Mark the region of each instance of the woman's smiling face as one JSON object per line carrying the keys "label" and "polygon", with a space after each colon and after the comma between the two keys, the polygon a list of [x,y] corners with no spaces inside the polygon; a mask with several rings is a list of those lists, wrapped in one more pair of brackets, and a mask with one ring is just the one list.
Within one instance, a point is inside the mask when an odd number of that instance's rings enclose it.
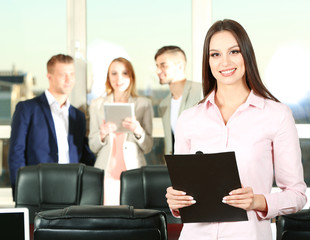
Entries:
{"label": "woman's smiling face", "polygon": [[127,70],[125,65],[122,62],[116,61],[112,63],[109,70],[109,75],[110,83],[112,87],[115,92],[125,92],[128,88],[130,84],[130,78]]}
{"label": "woman's smiling face", "polygon": [[234,36],[228,31],[221,31],[214,34],[210,40],[209,53],[209,64],[213,75],[217,81],[218,88],[221,85],[229,85],[242,84],[243,81],[245,81],[245,69],[244,60],[240,50],[240,48]]}

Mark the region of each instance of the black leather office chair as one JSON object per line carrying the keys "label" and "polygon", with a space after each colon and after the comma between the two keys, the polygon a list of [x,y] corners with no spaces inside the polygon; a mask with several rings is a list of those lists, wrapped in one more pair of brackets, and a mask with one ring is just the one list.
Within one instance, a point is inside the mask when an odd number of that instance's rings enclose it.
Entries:
{"label": "black leather office chair", "polygon": [[135,208],[140,209],[152,209],[164,211],[167,215],[167,219],[168,223],[181,223],[180,219],[173,217],[171,213],[165,197],[166,193],[166,189],[171,185],[171,183],[167,167],[163,165],[153,165],[126,171],[121,173],[121,184],[120,205],[129,205]]}
{"label": "black leather office chair", "polygon": [[46,164],[42,164],[24,167],[18,170],[15,192],[16,207],[27,207],[29,210],[30,223],[33,223],[35,214],[37,212],[53,209],[59,209],[73,205],[103,205],[103,189],[104,171],[93,167],[82,164],[58,164],[48,163]]}
{"label": "black leather office chair", "polygon": [[157,240],[167,240],[166,218],[165,213],[155,210],[137,209],[127,206],[73,206],[60,210],[56,210],[44,211],[37,214],[34,225],[34,240],[65,240],[69,239],[80,240],[84,240],[88,239],[95,240],[144,240],[148,239]]}
{"label": "black leather office chair", "polygon": [[167,167],[163,165],[151,165],[140,168],[126,171],[121,173],[121,182],[120,205],[128,205],[132,206],[137,209],[152,209],[159,210],[165,212],[167,216],[168,230],[168,235],[169,239],[178,239],[181,230],[183,226],[180,218],[173,217],[170,210],[165,196],[167,187],[171,186],[171,183]]}
{"label": "black leather office chair", "polygon": [[310,211],[309,209],[305,209],[296,213],[287,215],[279,216],[277,222],[277,240],[309,240],[310,238]]}

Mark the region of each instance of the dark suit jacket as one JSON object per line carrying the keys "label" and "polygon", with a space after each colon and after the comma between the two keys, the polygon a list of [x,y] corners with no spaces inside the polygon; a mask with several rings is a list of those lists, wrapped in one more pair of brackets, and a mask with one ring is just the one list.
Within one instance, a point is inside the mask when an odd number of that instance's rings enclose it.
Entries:
{"label": "dark suit jacket", "polygon": [[[33,165],[41,163],[58,163],[58,149],[55,128],[51,112],[45,93],[35,98],[18,103],[16,107],[15,112],[12,119],[9,155],[8,159],[10,171],[10,177],[13,190],[14,190],[17,172],[19,168],[28,165]],[[69,125],[68,138],[70,163],[75,163],[82,162],[88,165],[93,165],[95,161],[95,157],[88,147],[88,140],[86,136],[86,122],[84,113],[70,105],[69,110]]]}

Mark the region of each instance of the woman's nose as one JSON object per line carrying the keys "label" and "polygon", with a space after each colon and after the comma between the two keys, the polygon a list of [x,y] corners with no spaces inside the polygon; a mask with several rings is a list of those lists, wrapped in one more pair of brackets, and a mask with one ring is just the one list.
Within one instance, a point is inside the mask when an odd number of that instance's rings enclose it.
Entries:
{"label": "woman's nose", "polygon": [[226,65],[228,65],[230,60],[229,61],[229,56],[227,55],[223,55],[221,61],[222,59],[221,64],[225,66]]}
{"label": "woman's nose", "polygon": [[120,83],[122,81],[124,77],[122,75],[118,75],[117,79]]}

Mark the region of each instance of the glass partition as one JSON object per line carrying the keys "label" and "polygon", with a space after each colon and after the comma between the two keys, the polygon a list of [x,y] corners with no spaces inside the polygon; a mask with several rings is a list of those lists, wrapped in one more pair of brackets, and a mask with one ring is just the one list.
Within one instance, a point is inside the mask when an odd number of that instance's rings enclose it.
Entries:
{"label": "glass partition", "polygon": [[[155,119],[155,128],[158,122],[157,107],[160,100],[164,98],[169,92],[168,85],[161,86],[155,71],[156,70],[154,56],[157,50],[165,45],[176,45],[181,47],[187,55],[188,60],[187,69],[187,76],[190,80],[192,68],[191,63],[191,0],[172,0],[168,1],[162,0],[154,1],[128,0],[113,1],[87,0],[87,54],[89,73],[89,87],[88,102],[104,93],[107,69],[111,61],[117,57],[124,57],[132,62],[136,75],[138,94],[151,98],[154,107]],[[154,144],[152,153],[148,154],[147,158],[148,164],[154,164],[163,163],[163,140],[161,136],[155,134]]]}

